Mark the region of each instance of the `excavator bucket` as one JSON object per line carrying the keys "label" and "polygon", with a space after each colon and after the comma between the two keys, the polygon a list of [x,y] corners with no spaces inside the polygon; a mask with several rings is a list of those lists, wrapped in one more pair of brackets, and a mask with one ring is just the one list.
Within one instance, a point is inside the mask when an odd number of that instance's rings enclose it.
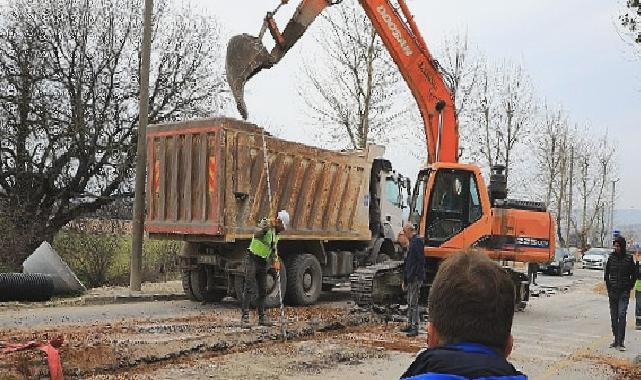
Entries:
{"label": "excavator bucket", "polygon": [[244,98],[244,87],[246,82],[256,74],[262,70],[273,66],[273,61],[268,51],[259,38],[247,34],[243,34],[232,37],[229,42],[227,47],[226,68],[226,74],[228,83],[231,88],[238,110],[244,119],[247,119],[248,114]]}

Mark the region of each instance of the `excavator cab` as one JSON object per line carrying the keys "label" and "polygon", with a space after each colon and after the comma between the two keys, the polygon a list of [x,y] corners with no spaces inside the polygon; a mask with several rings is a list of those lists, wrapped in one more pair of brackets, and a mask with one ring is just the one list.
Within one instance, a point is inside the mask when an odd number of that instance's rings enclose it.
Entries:
{"label": "excavator cab", "polygon": [[[429,247],[439,247],[452,238],[460,234],[463,230],[477,221],[483,216],[483,210],[480,194],[475,172],[460,168],[444,168],[434,169],[430,168],[420,172],[414,190],[411,206],[410,221],[419,226],[419,230],[424,237],[425,245]],[[425,196],[427,196],[427,204],[423,204]]]}
{"label": "excavator cab", "polygon": [[427,246],[438,247],[458,234],[473,223],[480,219],[482,211],[478,186],[474,177],[474,173],[463,170],[449,169],[441,169],[434,173],[434,180],[430,195],[427,211],[425,227],[425,242]]}

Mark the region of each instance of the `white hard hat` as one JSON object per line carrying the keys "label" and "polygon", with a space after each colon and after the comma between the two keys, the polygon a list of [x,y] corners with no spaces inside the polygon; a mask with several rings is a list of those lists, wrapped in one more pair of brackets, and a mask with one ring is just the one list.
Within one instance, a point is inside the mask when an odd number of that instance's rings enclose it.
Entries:
{"label": "white hard hat", "polygon": [[287,211],[283,210],[281,210],[280,212],[279,210],[277,217],[283,224],[286,229],[288,226],[290,221],[290,217]]}

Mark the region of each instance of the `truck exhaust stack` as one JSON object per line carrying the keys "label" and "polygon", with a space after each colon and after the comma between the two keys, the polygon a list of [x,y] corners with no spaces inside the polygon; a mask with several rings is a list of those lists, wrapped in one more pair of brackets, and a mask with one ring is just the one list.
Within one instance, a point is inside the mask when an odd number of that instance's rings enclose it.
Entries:
{"label": "truck exhaust stack", "polygon": [[243,34],[232,37],[229,42],[227,47],[226,66],[226,76],[237,106],[237,108],[245,121],[248,116],[247,108],[244,99],[244,86],[247,81],[263,69],[273,67],[273,62],[269,53],[259,38],[247,34]]}

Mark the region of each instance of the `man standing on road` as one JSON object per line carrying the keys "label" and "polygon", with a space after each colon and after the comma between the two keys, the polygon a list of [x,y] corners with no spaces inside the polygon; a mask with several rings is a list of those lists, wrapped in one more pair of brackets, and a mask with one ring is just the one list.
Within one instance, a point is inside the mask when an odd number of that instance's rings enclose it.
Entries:
{"label": "man standing on road", "polygon": [[403,289],[407,292],[408,312],[408,324],[402,331],[407,333],[408,338],[418,336],[419,314],[419,310],[418,306],[421,287],[426,277],[426,272],[423,240],[418,235],[414,226],[410,223],[406,223],[403,227],[404,235],[409,239],[409,246],[404,264],[404,272]]}
{"label": "man standing on road", "polygon": [[614,340],[610,347],[616,348],[621,351],[625,351],[625,347],[624,342],[625,338],[626,318],[630,294],[632,288],[636,280],[636,266],[632,257],[626,253],[626,240],[621,236],[617,236],[614,241],[614,250],[609,257],[604,272],[604,279],[608,293],[609,303],[611,318],[611,326]]}
{"label": "man standing on road", "polygon": [[283,210],[279,212],[275,223],[265,218],[259,224],[250,244],[245,261],[245,282],[243,286],[242,305],[242,313],[241,322],[244,327],[250,327],[249,312],[251,300],[251,294],[256,294],[256,305],[259,318],[258,323],[262,326],[272,326],[273,324],[265,315],[266,284],[267,274],[273,260],[279,260],[274,254],[279,238],[279,234],[286,229],[289,219],[289,214]]}
{"label": "man standing on road", "polygon": [[515,369],[506,359],[512,351],[513,341],[511,330],[515,308],[515,288],[509,275],[483,253],[465,252],[454,255],[442,262],[430,290],[428,305],[428,348],[420,353],[401,378],[415,380],[464,379],[525,380],[528,378]]}

